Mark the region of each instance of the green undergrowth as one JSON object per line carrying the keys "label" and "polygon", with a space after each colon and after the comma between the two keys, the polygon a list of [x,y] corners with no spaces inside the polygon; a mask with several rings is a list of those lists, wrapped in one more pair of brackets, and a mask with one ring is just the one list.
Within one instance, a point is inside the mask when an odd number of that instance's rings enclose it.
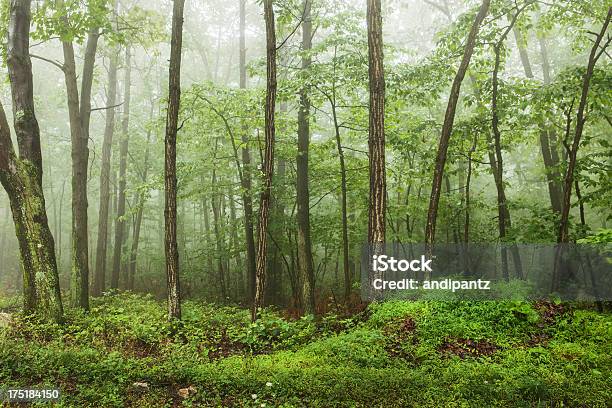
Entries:
{"label": "green undergrowth", "polygon": [[396,301],[370,305],[364,313],[350,317],[329,315],[317,320],[309,318],[290,321],[269,309],[257,324],[250,323],[247,309],[186,301],[181,324],[166,322],[164,305],[145,295],[121,294],[95,299],[90,313],[70,312],[62,326],[13,315],[9,326],[0,330],[0,383],[3,387],[60,386],[63,395],[57,407],[117,407],[226,406],[249,407],[486,407],[606,407],[612,405],[612,317],[589,309],[556,303]]}

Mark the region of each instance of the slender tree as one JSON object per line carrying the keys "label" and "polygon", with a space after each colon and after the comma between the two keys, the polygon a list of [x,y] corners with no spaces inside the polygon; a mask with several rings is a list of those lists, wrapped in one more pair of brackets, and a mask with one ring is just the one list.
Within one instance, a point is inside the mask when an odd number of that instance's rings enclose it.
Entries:
{"label": "slender tree", "polygon": [[[385,85],[383,65],[383,50],[381,0],[367,0],[367,21],[368,43],[369,69],[369,134],[368,142],[369,148],[369,174],[370,178],[368,230],[368,243],[371,247],[372,254],[377,255],[384,251],[386,220],[386,185],[384,117],[385,107]],[[379,272],[370,271],[370,280],[376,279]]]}
{"label": "slender tree", "polygon": [[167,110],[165,144],[165,245],[168,309],[169,319],[181,319],[181,312],[179,276],[179,262],[177,240],[177,186],[176,163],[176,142],[178,130],[178,120],[180,104],[180,78],[184,0],[174,0],[173,7],[170,63],[169,68],[169,94]]}
{"label": "slender tree", "polygon": [[40,137],[40,132],[34,109],[32,68],[29,52],[29,41],[31,17],[31,0],[14,0],[10,2],[6,62],[11,86],[14,126],[19,151],[17,155],[14,149],[9,126],[2,104],[0,102],[0,182],[8,194],[19,247],[23,277],[24,309],[26,313],[39,312],[59,322],[63,320],[63,309],[60,291],[53,236],[49,228],[42,185],[43,170]]}
{"label": "slender tree", "polygon": [[490,0],[483,0],[470,31],[466,43],[462,60],[453,82],[448,102],[438,147],[433,177],[425,234],[426,245],[431,249],[435,239],[435,232],[438,207],[447,153],[449,142],[453,127],[456,110],[462,83],[468,68],[475,45],[479,29],[489,9]]}
{"label": "slender tree", "polygon": [[266,49],[267,71],[265,111],[265,148],[263,160],[263,187],[260,198],[258,246],[256,265],[256,285],[255,296],[252,309],[252,321],[257,320],[258,311],[263,305],[265,293],[265,281],[268,235],[272,180],[274,172],[275,118],[275,106],[277,89],[276,68],[276,51],[275,20],[272,0],[263,0],[266,31]]}

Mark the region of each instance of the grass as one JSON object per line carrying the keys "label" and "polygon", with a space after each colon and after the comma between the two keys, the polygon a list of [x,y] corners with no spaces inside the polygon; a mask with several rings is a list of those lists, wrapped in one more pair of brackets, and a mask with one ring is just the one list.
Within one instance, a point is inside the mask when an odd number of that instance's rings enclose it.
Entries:
{"label": "grass", "polygon": [[165,307],[150,297],[123,293],[94,300],[90,314],[71,311],[64,327],[14,315],[10,326],[0,330],[0,383],[4,386],[60,386],[63,396],[57,407],[102,407],[227,406],[250,407],[514,407],[603,407],[612,406],[612,316],[552,303],[396,301],[370,305],[366,312],[349,318],[329,315],[318,321],[306,317],[292,322],[269,310],[257,324],[250,324],[248,310],[194,302],[185,302],[183,323],[174,326],[165,320]]}

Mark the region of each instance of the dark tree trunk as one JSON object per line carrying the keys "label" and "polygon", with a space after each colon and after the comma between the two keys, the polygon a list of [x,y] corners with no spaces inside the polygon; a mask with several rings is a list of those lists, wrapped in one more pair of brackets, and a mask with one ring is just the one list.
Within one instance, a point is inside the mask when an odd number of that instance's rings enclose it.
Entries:
{"label": "dark tree trunk", "polygon": [[[384,123],[385,101],[385,84],[383,64],[383,50],[381,0],[367,0],[368,59],[369,65],[369,135],[368,139],[369,153],[369,204],[368,227],[368,243],[371,247],[373,255],[382,253],[384,249],[386,221],[386,179],[385,156],[385,134]],[[370,282],[378,277],[379,272],[370,272]]]}
{"label": "dark tree trunk", "polygon": [[8,194],[19,246],[23,279],[24,312],[29,313],[37,312],[58,322],[63,321],[63,308],[61,298],[53,237],[49,228],[42,185],[42,177],[43,171],[39,128],[34,109],[32,69],[29,54],[29,41],[31,14],[31,0],[15,0],[10,3],[6,60],[11,88],[15,132],[19,150],[19,158],[15,153],[8,124],[4,110],[0,103],[0,182]]}
{"label": "dark tree trunk", "polygon": [[126,191],[127,161],[129,146],[129,124],[131,89],[131,52],[128,44],[125,54],[123,110],[121,127],[122,127],[119,155],[119,168],[118,187],[117,210],[115,221],[115,232],[113,260],[111,280],[111,288],[115,289],[119,288],[120,276],[122,260],[122,256],[125,252],[124,244],[127,240],[125,236],[126,228],[125,216],[126,208]]}
{"label": "dark tree trunk", "polygon": [[[298,228],[297,239],[299,276],[302,286],[302,303],[305,314],[311,314],[315,312],[314,279],[312,248],[310,229],[309,194],[309,153],[310,131],[309,125],[310,103],[307,86],[300,90],[300,105],[298,113],[298,151],[296,160],[297,172],[297,223]],[[302,28],[302,52],[309,52],[311,48],[312,29],[311,12],[311,0],[303,0],[303,6],[304,10]],[[306,74],[311,64],[311,56],[305,53],[302,57],[302,69]]]}
{"label": "dark tree trunk", "polygon": [[176,163],[176,142],[178,130],[178,120],[180,104],[180,77],[184,0],[174,0],[173,7],[171,50],[169,72],[169,93],[166,124],[165,148],[165,248],[167,281],[168,315],[170,319],[181,319],[181,312],[179,274],[179,262],[177,242],[177,186]]}
{"label": "dark tree trunk", "polygon": [[265,150],[262,170],[264,178],[260,201],[258,237],[258,247],[256,265],[256,285],[255,296],[252,309],[252,321],[256,320],[258,316],[258,311],[263,305],[265,293],[265,280],[268,234],[272,179],[274,171],[275,123],[275,108],[277,88],[276,69],[276,51],[275,20],[272,0],[264,0],[264,11],[266,30],[267,83],[265,109]]}
{"label": "dark tree trunk", "polygon": [[110,59],[108,78],[108,86],[106,103],[107,107],[106,114],[104,136],[102,148],[100,183],[100,196],[97,243],[95,272],[93,281],[92,294],[98,297],[105,289],[107,249],[110,194],[110,173],[112,148],[115,120],[115,111],[117,84],[117,55],[112,55]]}
{"label": "dark tree trunk", "polygon": [[426,244],[430,249],[435,241],[435,231],[437,214],[442,182],[447,153],[450,137],[452,132],[456,108],[460,94],[461,85],[469,65],[480,26],[488,11],[490,0],[483,0],[470,31],[467,40],[462,60],[453,82],[445,115],[444,123],[442,129],[438,149],[435,165],[425,233],[425,238]]}
{"label": "dark tree trunk", "polygon": [[[242,147],[241,151],[243,168],[243,176],[241,179],[241,185],[243,192],[242,196],[243,200],[245,224],[245,240],[247,253],[246,257],[247,275],[247,284],[250,302],[254,301],[255,296],[256,270],[256,251],[254,235],[253,210],[251,182],[251,157],[249,147],[249,138],[246,126],[242,134]],[[245,22],[245,8],[246,0],[240,0],[240,89],[246,89],[246,81],[247,77],[246,68]]]}

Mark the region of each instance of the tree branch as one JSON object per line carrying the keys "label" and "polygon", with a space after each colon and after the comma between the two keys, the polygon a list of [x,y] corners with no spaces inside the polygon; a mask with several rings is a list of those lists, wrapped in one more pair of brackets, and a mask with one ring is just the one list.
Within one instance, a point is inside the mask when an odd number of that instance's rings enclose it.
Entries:
{"label": "tree branch", "polygon": [[64,72],[66,70],[65,69],[64,65],[58,62],[41,56],[34,54],[29,54],[31,58],[33,58],[41,60],[49,63],[55,66]]}

